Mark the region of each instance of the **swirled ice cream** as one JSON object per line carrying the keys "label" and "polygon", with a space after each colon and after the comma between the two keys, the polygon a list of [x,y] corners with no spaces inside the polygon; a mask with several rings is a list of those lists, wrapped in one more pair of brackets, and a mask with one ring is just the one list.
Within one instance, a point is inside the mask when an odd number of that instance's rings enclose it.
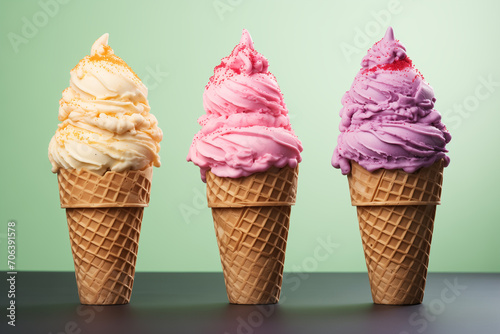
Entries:
{"label": "swirled ice cream", "polygon": [[49,145],[49,159],[52,165],[52,170],[55,174],[60,168],[69,169],[86,169],[102,175],[108,170],[119,172],[127,170],[140,170],[150,165],[160,167],[159,144],[162,139],[162,131],[157,125],[157,120],[150,112],[147,96],[147,88],[127,64],[115,54],[108,44],[108,34],[104,34],[93,44],[90,55],[81,60],[71,71],[70,86],[63,91],[58,118],[61,122]]}
{"label": "swirled ice cream", "polygon": [[411,174],[422,167],[426,167],[443,158],[446,167],[450,162],[445,145],[451,140],[451,136],[442,122],[440,113],[434,109],[435,98],[433,90],[414,66],[406,53],[405,47],[394,37],[393,30],[389,27],[383,39],[376,43],[362,60],[362,67],[356,76],[350,90],[346,92],[342,99],[340,133],[331,164],[341,170],[343,174],[350,174],[350,160],[357,162],[369,172],[380,168],[389,169],[402,169]]}
{"label": "swirled ice cream", "polygon": [[208,170],[220,177],[236,178],[250,175],[257,172],[262,172],[274,166],[280,168],[288,166],[294,169],[301,160],[302,145],[291,128],[287,109],[275,77],[269,72],[267,59],[255,50],[249,32],[243,29],[241,40],[228,57],[223,58],[220,64],[214,69],[214,73],[205,88],[203,102],[206,113],[198,121],[202,128],[194,137],[187,159],[200,167],[202,180],[205,181],[205,175]]}

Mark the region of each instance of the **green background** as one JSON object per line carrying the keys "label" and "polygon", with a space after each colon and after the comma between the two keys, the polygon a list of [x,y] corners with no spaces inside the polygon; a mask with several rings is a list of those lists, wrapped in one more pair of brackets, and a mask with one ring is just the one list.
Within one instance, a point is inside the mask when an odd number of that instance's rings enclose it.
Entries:
{"label": "green background", "polygon": [[[500,227],[498,215],[500,112],[500,76],[498,36],[500,32],[500,1],[274,1],[265,0],[179,1],[68,1],[44,16],[42,5],[37,1],[0,1],[0,67],[1,135],[0,269],[6,270],[6,224],[12,219],[17,222],[17,270],[72,271],[73,265],[64,210],[59,207],[58,186],[47,157],[48,142],[57,128],[58,101],[69,82],[69,72],[90,50],[92,43],[103,33],[110,32],[110,45],[149,86],[149,102],[164,132],[161,150],[162,167],[155,169],[151,203],[144,216],[137,267],[138,271],[220,271],[221,267],[210,210],[206,207],[205,190],[197,167],[185,161],[193,136],[199,129],[196,119],[203,114],[202,97],[204,87],[222,57],[227,56],[239,41],[242,28],[248,29],[252,35],[256,49],[269,59],[271,72],[277,77],[290,113],[293,128],[304,145],[297,202],[293,207],[285,271],[366,271],[355,209],[350,204],[346,177],[329,164],[337,138],[341,96],[348,90],[366,50],[383,36],[387,25],[392,25],[416,66],[435,90],[438,109],[454,138],[448,146],[452,163],[445,171],[442,205],[438,207],[430,263],[430,271],[471,272],[500,272]],[[21,35],[24,24],[35,21],[41,26],[15,51],[9,40],[9,33]],[[331,254],[320,248],[325,242],[334,243]],[[226,4],[225,12],[219,12],[215,5]],[[150,73],[156,71],[164,73],[155,79]],[[494,82],[485,87],[484,80]]]}

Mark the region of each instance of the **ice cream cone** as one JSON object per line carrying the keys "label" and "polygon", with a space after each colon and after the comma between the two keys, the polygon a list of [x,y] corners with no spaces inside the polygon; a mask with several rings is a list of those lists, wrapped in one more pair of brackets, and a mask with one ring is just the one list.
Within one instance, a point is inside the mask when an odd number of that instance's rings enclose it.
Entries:
{"label": "ice cream cone", "polygon": [[400,169],[394,170],[380,169],[370,173],[355,162],[351,162],[351,172],[348,176],[352,205],[357,207],[358,218],[370,283],[373,301],[377,304],[404,305],[419,304],[423,300],[436,205],[440,203],[441,188],[443,177],[443,161],[441,160],[429,167],[421,169],[414,173],[407,173]]}
{"label": "ice cream cone", "polygon": [[280,169],[273,167],[267,171],[240,178],[221,178],[210,172],[206,172],[208,204],[212,211],[229,302],[236,304],[272,304],[278,302],[280,294],[291,207],[295,202],[298,174],[298,168],[293,169],[286,167]]}
{"label": "ice cream cone", "polygon": [[144,207],[148,205],[149,201],[152,175],[152,166],[140,171],[107,172],[102,176],[86,170],[66,169],[60,169],[58,173],[61,207],[66,208],[66,212],[80,300],[81,304],[97,304],[102,305],[125,304],[130,301],[134,277],[140,231]]}

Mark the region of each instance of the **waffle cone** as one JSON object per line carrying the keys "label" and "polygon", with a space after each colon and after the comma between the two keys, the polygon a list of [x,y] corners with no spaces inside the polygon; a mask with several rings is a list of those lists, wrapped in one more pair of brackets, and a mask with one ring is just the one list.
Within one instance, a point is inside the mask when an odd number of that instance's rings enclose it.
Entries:
{"label": "waffle cone", "polygon": [[378,170],[371,173],[352,161],[352,171],[348,177],[352,204],[356,206],[361,235],[371,288],[373,301],[377,304],[403,305],[420,304],[423,300],[436,207],[440,200],[443,175],[443,162],[439,161],[430,167],[421,169],[414,173],[407,173],[402,170]]}
{"label": "waffle cone", "polygon": [[298,174],[298,168],[272,168],[267,171],[240,178],[221,178],[207,171],[207,195],[209,207],[211,207],[228,297],[230,303],[239,304],[269,304],[278,303],[280,295],[291,208],[295,202]]}
{"label": "waffle cone", "polygon": [[148,205],[152,178],[152,166],[140,171],[108,172],[101,176],[86,170],[60,170],[58,174],[61,207],[66,208],[66,213],[80,301],[83,304],[109,305],[116,304],[127,304],[130,300],[133,286],[139,239],[144,207]]}

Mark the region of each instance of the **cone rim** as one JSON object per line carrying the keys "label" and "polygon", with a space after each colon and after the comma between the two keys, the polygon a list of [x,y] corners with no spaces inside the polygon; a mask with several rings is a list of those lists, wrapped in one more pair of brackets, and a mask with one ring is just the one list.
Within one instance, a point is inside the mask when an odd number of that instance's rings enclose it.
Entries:
{"label": "cone rim", "polygon": [[[153,165],[149,165],[140,170],[126,170],[121,172],[111,171],[107,171],[101,175],[85,168],[79,169],[60,169],[57,173],[57,178],[59,186],[60,203],[60,207],[64,209],[77,208],[75,209],[92,208],[107,208],[111,207],[120,208],[133,207],[140,208],[149,207],[149,197],[152,189],[148,189],[147,199],[144,201],[140,200],[127,202],[128,201],[108,201],[92,203],[87,200],[78,199],[74,198],[75,192],[67,193],[62,191],[61,184],[68,182],[66,177],[61,174],[61,172],[70,175],[80,175],[84,173],[88,174],[92,177],[98,178],[100,180],[106,180],[106,176],[111,174],[120,175],[127,175],[131,173],[142,173],[149,181],[150,185],[152,181]],[[80,189],[77,193],[82,191]]]}
{"label": "cone rim", "polygon": [[351,201],[351,205],[356,207],[361,206],[365,207],[392,206],[413,206],[434,205],[441,205],[441,201],[396,201],[374,202],[367,202],[355,201]]}
{"label": "cone rim", "polygon": [[210,208],[238,208],[253,207],[257,207],[261,206],[264,207],[268,207],[291,206],[295,204],[295,202],[233,202],[231,203],[209,203],[208,206]]}
{"label": "cone rim", "polygon": [[[296,198],[297,186],[295,184],[295,189],[290,192],[290,201],[247,201],[243,200],[233,201],[215,201],[211,200],[208,194],[209,182],[207,182],[207,206],[210,208],[233,208],[256,207],[263,206],[261,207],[284,206],[293,206],[296,202]],[[294,181],[297,185],[298,179],[298,173],[299,165],[293,168],[286,166],[279,168],[274,166],[265,171],[256,173],[246,176],[238,178],[220,177],[210,171],[207,171],[207,175],[209,173],[213,174],[213,178],[226,179],[239,180],[237,179],[243,180],[255,177],[256,174],[278,175],[283,172],[284,169],[288,169],[294,172]],[[214,184],[211,188],[220,188]]]}
{"label": "cone rim", "polygon": [[[442,174],[444,167],[444,161],[445,160],[441,159],[436,161],[431,165],[427,167],[423,167],[419,169],[412,173],[405,172],[403,169],[387,169],[381,168],[374,171],[370,172],[363,167],[356,161],[350,161],[351,165],[351,171],[348,176],[351,204],[351,206],[361,207],[368,207],[375,206],[373,207],[386,206],[410,206],[433,205],[441,205],[441,195],[439,191],[437,200],[430,200],[424,201],[416,199],[389,201],[372,200],[365,200],[355,199],[353,193],[353,189],[351,185],[351,179],[356,179],[352,173],[352,165],[355,164],[357,168],[365,170],[368,173],[373,174],[381,170],[392,172],[397,172],[404,173],[409,175],[413,175],[417,174],[424,168],[436,168],[440,169]],[[442,183],[442,176],[441,178],[441,185]],[[380,177],[379,183],[382,179]],[[380,187],[378,184],[376,188]],[[435,182],[436,185],[439,182]]]}

